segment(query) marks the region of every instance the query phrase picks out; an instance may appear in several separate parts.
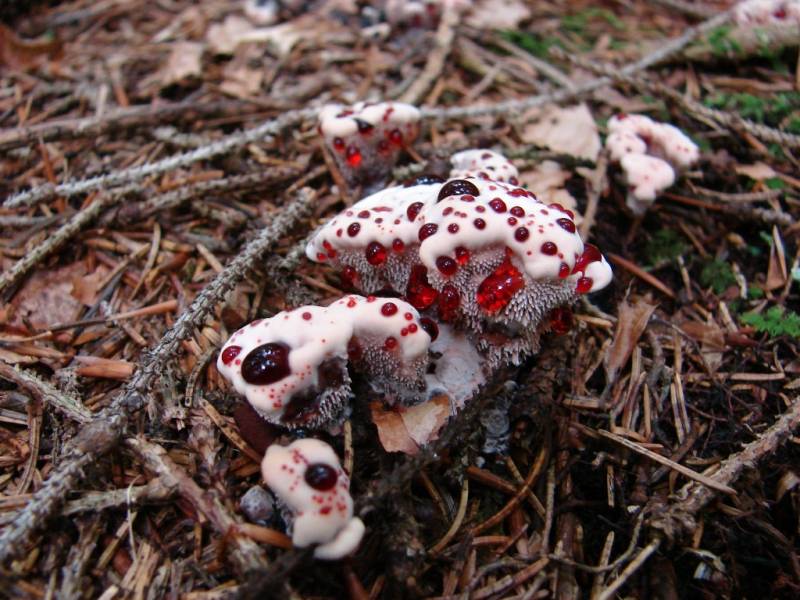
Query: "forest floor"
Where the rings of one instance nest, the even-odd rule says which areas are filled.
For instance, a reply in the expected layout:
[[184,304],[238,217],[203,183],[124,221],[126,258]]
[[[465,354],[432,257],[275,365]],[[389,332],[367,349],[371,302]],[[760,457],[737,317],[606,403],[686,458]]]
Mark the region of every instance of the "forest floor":
[[[311,3],[303,14],[284,12],[276,29],[247,22],[240,1],[77,0],[51,6],[22,4],[0,16],[0,416],[0,596],[19,598],[457,598],[796,598],[800,596],[800,437],[794,437],[800,417],[800,250],[800,67],[797,28],[736,29],[729,21],[729,2],[482,0],[468,14],[434,28],[377,26],[350,1]],[[570,332],[545,335],[540,353],[519,367],[503,368],[433,442],[412,456],[383,449],[364,398],[356,398],[346,436],[331,441],[352,460],[352,494],[368,530],[359,551],[345,561],[323,563],[292,547],[278,514],[254,524],[239,500],[261,481],[258,450],[233,416],[242,404],[213,366],[221,344],[243,323],[309,302],[323,303],[345,292],[337,272],[304,259],[303,241],[317,225],[356,199],[321,148],[314,112],[326,102],[401,98],[425,109],[422,135],[394,172],[398,182],[438,164],[459,148],[492,147],[514,159],[524,185],[582,215],[581,233],[604,252],[615,270],[612,286],[577,303]],[[598,145],[617,113],[641,113],[679,127],[701,147],[701,157],[639,220],[626,207],[626,187]]]

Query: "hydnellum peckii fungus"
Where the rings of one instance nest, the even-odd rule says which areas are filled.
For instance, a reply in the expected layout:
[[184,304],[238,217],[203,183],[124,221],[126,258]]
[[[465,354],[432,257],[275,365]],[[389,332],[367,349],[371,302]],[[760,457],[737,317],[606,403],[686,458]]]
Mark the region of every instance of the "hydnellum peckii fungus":
[[737,4],[733,10],[733,20],[738,26],[800,24],[800,0],[745,0]]
[[366,376],[375,390],[385,394],[387,401],[403,404],[418,402],[424,397],[428,352],[435,325],[420,317],[416,309],[402,300],[350,295],[326,307],[304,306],[288,312],[282,312],[269,319],[255,321],[235,332],[222,349],[216,367],[267,421],[291,428],[335,426],[345,418],[351,395],[351,381],[347,365]]
[[322,108],[319,115],[319,129],[327,147],[333,155],[339,168],[349,185],[375,186],[383,184],[395,165],[402,151],[413,143],[419,132],[420,113],[414,106],[396,102],[369,103],[360,102],[352,106],[328,105]]
[[353,501],[349,491],[349,478],[341,467],[339,460],[333,449],[327,443],[314,439],[300,439],[287,446],[273,445],[268,448],[262,462],[262,473],[265,482],[276,495],[289,514],[287,519],[293,543],[296,547],[303,548],[315,544],[314,557],[326,560],[337,560],[351,553],[356,549],[364,534],[364,523],[358,518],[353,516]]
[[626,182],[630,187],[627,200],[628,207],[637,215],[642,215],[653,202],[661,191],[671,186],[675,182],[676,173],[687,169],[699,159],[699,148],[682,132],[672,125],[655,122],[647,116],[622,114],[614,117],[608,123],[609,135],[606,141],[606,148],[612,161],[619,163],[624,173]]
[[503,164],[493,152],[465,168],[459,159],[456,171],[464,176],[443,182],[425,176],[406,186],[393,187],[364,198],[322,226],[307,246],[307,256],[314,261],[331,263],[341,269],[343,279],[367,294],[389,289],[403,295],[410,304],[470,333],[474,344],[487,356],[491,368],[505,362],[518,363],[524,356],[536,351],[541,331],[549,326],[552,316],[558,317],[560,308],[573,302],[577,296],[602,288],[611,280],[611,268],[597,249],[581,240],[570,212],[555,204],[544,205],[530,192],[511,183],[517,177],[513,169],[501,174],[508,182],[489,179],[490,167]]

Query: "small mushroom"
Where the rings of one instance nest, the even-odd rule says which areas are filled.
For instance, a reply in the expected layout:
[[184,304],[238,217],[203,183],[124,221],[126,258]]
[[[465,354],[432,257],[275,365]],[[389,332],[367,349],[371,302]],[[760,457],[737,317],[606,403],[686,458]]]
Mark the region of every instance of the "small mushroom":
[[420,112],[414,106],[396,102],[366,103],[360,102],[352,106],[328,105],[322,108],[319,115],[319,130],[323,137],[326,145],[335,158],[338,166],[350,186],[381,184],[389,174],[396,163],[402,150],[413,143],[419,132]]
[[273,445],[268,448],[262,463],[262,474],[266,483],[290,513],[292,543],[299,548],[315,545],[314,557],[324,560],[338,560],[353,552],[359,545],[365,530],[363,522],[357,517],[353,517],[353,501],[349,491],[349,478],[342,468],[335,452],[328,444],[316,439],[308,438],[294,441],[288,446]]
[[506,157],[499,153],[490,150],[480,149],[471,149],[456,153],[450,159],[452,167],[450,177],[461,179],[468,177],[475,177],[518,185],[518,170]]
[[386,395],[388,401],[403,404],[421,401],[431,339],[425,321],[412,306],[401,300],[350,295],[326,307],[306,306],[280,313],[269,319],[255,321],[234,333],[224,346],[217,361],[217,369],[266,421],[292,428],[301,426],[310,427],[335,426],[345,418],[351,393],[351,381],[347,366],[348,360],[354,369],[368,376],[373,387]]
[[733,21],[739,26],[756,25],[787,24],[791,23],[800,24],[800,1],[796,0],[745,0],[737,4],[733,9]]
[[447,5],[451,5],[456,10],[462,10],[470,5],[464,0],[385,0],[385,13],[390,24],[394,27],[404,27],[430,29],[436,28]]

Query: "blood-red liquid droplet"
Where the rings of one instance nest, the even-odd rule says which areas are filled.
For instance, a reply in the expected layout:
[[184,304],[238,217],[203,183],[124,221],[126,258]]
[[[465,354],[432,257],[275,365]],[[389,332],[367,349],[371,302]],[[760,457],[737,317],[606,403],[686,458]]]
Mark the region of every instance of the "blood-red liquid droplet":
[[306,312],[303,313],[302,316],[303,319],[308,321],[312,319],[312,315],[311,313],[306,311]]
[[403,144],[403,137],[402,132],[398,129],[394,129],[389,133],[389,138],[392,143],[399,146]]
[[541,249],[542,254],[549,255],[554,255],[558,253],[558,248],[556,244],[552,242],[544,242],[541,246],[540,251]]
[[419,231],[418,234],[419,241],[421,242],[433,235],[438,231],[438,226],[434,223],[429,223],[422,226]]
[[450,321],[454,319],[461,302],[460,296],[456,288],[452,284],[447,284],[440,292],[438,300],[438,309],[439,317],[444,321]]
[[480,195],[480,191],[478,187],[470,181],[461,179],[456,179],[447,182],[440,190],[437,198],[437,202],[442,200],[450,196],[461,195],[467,194],[468,195],[476,196]]
[[446,256],[439,256],[436,260],[436,264],[437,268],[443,275],[448,276],[452,276],[457,270],[458,265],[454,259]]
[[323,491],[329,490],[335,487],[338,478],[336,470],[332,467],[323,463],[313,463],[308,466],[305,472],[304,478],[307,484],[316,490]]
[[558,335],[566,334],[572,328],[573,322],[573,315],[571,309],[564,307],[559,307],[550,312],[549,322],[551,330]]
[[474,219],[473,223],[476,228],[476,229],[481,230],[485,229],[486,225],[486,223],[483,219],[479,218],[475,218],[477,219]]
[[438,326],[434,321],[426,317],[420,318],[420,325],[425,332],[431,337],[431,341],[435,341],[439,334],[439,330]]
[[576,292],[580,294],[588,293],[591,289],[593,285],[593,279],[589,277],[582,277],[577,281],[576,288]]
[[585,272],[588,265],[592,262],[600,261],[603,259],[599,249],[591,244],[585,244],[583,254],[579,256],[571,273]]
[[516,218],[512,216],[507,219],[508,224],[511,226],[515,226],[517,223],[518,222]]
[[507,259],[479,285],[476,295],[477,304],[486,312],[492,314],[502,310],[510,301],[515,294],[524,288],[525,283],[522,273]]
[[347,229],[348,236],[353,237],[357,236],[360,231],[361,227],[362,226],[358,223],[354,222],[349,225]]
[[398,344],[398,343],[397,339],[391,336],[387,337],[384,343],[384,348],[387,350],[392,350],[396,348]]
[[346,158],[347,162],[351,167],[355,168],[361,165],[362,159],[362,154],[357,148],[353,146],[348,146],[346,153]]
[[242,363],[242,377],[246,382],[256,385],[267,385],[277,382],[291,374],[288,357],[289,357],[290,347],[282,343],[268,343],[257,347],[248,353]]
[[514,238],[519,242],[525,242],[529,237],[529,230],[524,227],[520,227],[515,230]]
[[456,234],[459,230],[460,229],[458,224],[456,223],[450,223],[447,228],[448,232],[452,234]]
[[343,268],[341,272],[340,277],[343,283],[350,286],[353,286],[358,276],[357,270],[353,267],[348,265]]
[[495,198],[489,202],[489,206],[497,213],[502,213],[506,211],[507,207],[505,203],[501,198]]
[[390,317],[394,315],[398,312],[398,308],[396,304],[391,302],[386,302],[388,303],[383,304],[381,308],[381,313],[385,316]]
[[461,246],[455,248],[455,254],[457,263],[462,266],[466,264],[469,260],[470,256],[469,250]]
[[365,257],[368,263],[374,266],[382,264],[386,261],[387,255],[387,251],[385,247],[378,242],[372,241],[367,247],[365,251]]
[[517,217],[521,218],[525,217],[525,210],[522,208],[518,206],[513,206],[510,210],[509,212],[513,215]]
[[228,365],[238,356],[242,349],[240,346],[233,345],[228,347],[222,352],[221,359],[224,365]]
[[576,229],[575,225],[573,221],[567,218],[559,218],[556,222],[562,228],[570,233],[575,233]]
[[370,211],[366,210],[362,210],[357,214],[358,218],[364,219],[368,219],[370,216]]
[[393,240],[392,245],[393,250],[397,253],[401,253],[405,250],[405,245],[403,241],[397,238]]
[[529,193],[528,191],[522,188],[515,188],[509,192],[509,195],[513,197],[526,197],[530,194]]
[[568,267],[570,266],[565,263],[561,263],[558,274],[559,278],[564,279],[568,277],[570,273],[570,268]]
[[345,143],[342,138],[336,137],[333,141],[333,145],[335,150],[339,152],[343,152],[345,149]]
[[421,265],[413,267],[409,277],[406,293],[406,297],[410,304],[418,310],[422,310],[431,306],[436,300],[438,293],[429,283],[427,279],[427,268]]
[[414,202],[408,206],[407,211],[407,216],[410,221],[414,221],[417,217],[420,211],[423,207],[423,202]]

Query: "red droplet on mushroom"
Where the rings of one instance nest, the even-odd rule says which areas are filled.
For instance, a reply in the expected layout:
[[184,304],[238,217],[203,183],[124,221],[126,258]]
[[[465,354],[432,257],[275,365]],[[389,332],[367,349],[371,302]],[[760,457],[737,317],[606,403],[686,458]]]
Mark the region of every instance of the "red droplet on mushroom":
[[602,256],[598,248],[591,244],[586,243],[584,247],[584,251],[580,257],[576,261],[572,273],[585,272],[587,266],[592,262],[600,261],[602,260]]
[[506,260],[480,284],[476,296],[477,303],[483,310],[490,314],[498,312],[506,306],[517,292],[524,288],[524,280],[523,276],[510,261]]
[[396,348],[398,344],[398,343],[397,339],[391,336],[390,336],[388,337],[387,337],[384,343],[384,348],[387,350],[392,350]]
[[397,253],[401,253],[405,250],[405,245],[403,241],[397,238],[395,238],[392,243],[392,246],[393,250]]
[[358,223],[354,222],[349,225],[347,229],[348,236],[353,237],[357,236],[360,231],[361,227],[362,226]]
[[408,321],[409,321],[413,320],[413,316],[412,313],[408,312],[404,314],[404,318]]
[[348,358],[352,361],[357,361],[362,357],[363,353],[363,349],[359,341],[356,337],[351,337],[347,345],[347,350]]
[[304,477],[307,484],[313,488],[320,491],[330,490],[336,485],[338,477],[335,469],[327,464],[321,463],[312,463],[306,469]]
[[418,329],[417,325],[413,323],[408,327],[409,334],[410,333],[415,333]]
[[481,230],[485,229],[486,225],[486,223],[483,219],[479,218],[475,218],[473,222],[474,226],[478,229]]
[[358,167],[361,163],[363,158],[361,152],[354,146],[348,146],[346,153],[346,159],[349,165],[354,168]]
[[367,247],[365,251],[365,257],[368,263],[374,266],[380,265],[386,261],[387,255],[386,248],[381,244],[379,242],[373,241]]
[[434,321],[426,317],[420,318],[420,325],[425,332],[431,337],[431,341],[435,341],[439,334],[439,330],[438,326]]
[[423,202],[414,202],[408,206],[407,211],[407,216],[410,221],[414,221],[417,217],[420,211],[423,207]]
[[307,321],[312,319],[312,315],[311,313],[306,311],[307,312],[302,313],[302,318]]
[[567,218],[560,218],[555,222],[562,228],[570,233],[575,233],[576,229],[575,225],[573,221]]
[[452,284],[447,284],[440,292],[438,300],[438,313],[440,318],[444,321],[450,321],[454,319],[457,310],[460,305],[460,296],[456,288]]
[[566,334],[572,328],[573,322],[573,315],[571,309],[564,307],[558,307],[551,312],[549,318],[549,324],[552,331],[557,334],[560,335]]
[[343,152],[345,149],[345,143],[343,139],[338,137],[336,137],[333,141],[333,145],[336,151]]
[[343,268],[340,275],[342,282],[350,286],[353,286],[358,276],[357,270],[353,267],[348,265]]
[[568,277],[570,273],[570,268],[568,267],[570,266],[565,263],[561,263],[559,270],[558,277],[562,279],[564,279]]
[[466,264],[469,260],[470,255],[469,250],[461,246],[455,248],[455,255],[457,263],[462,266]]
[[436,300],[438,293],[429,283],[427,279],[427,268],[421,265],[413,267],[410,274],[406,292],[406,298],[411,305],[418,310],[423,310],[431,306]]
[[389,138],[392,143],[399,146],[403,144],[403,135],[399,129],[393,129],[389,134]]
[[370,212],[367,210],[361,210],[357,215],[358,218],[364,219],[368,219],[370,216]]
[[515,188],[509,192],[509,196],[516,197],[526,197],[530,194],[529,193],[528,191],[522,188]]
[[224,365],[228,365],[238,356],[242,349],[240,346],[233,345],[228,347],[222,352],[221,359]]
[[525,217],[525,213],[526,214],[524,209],[518,206],[513,206],[510,210],[509,212],[513,215],[517,217],[521,218]]
[[436,264],[437,268],[443,275],[448,276],[452,276],[457,270],[458,265],[454,259],[447,256],[439,256],[436,260]]
[[374,129],[374,126],[366,121],[354,117],[359,133],[363,135],[367,135],[371,134]]
[[456,234],[459,230],[460,229],[458,224],[456,223],[452,223],[447,227],[448,232],[452,234]]
[[387,302],[381,306],[381,314],[388,317],[395,315],[398,311],[398,308],[396,304],[391,302]]
[[497,213],[502,213],[506,211],[507,207],[505,203],[501,198],[495,198],[489,202],[490,207]]
[[438,226],[434,223],[429,223],[424,225],[419,229],[418,236],[420,242],[435,234],[438,230]]
[[529,232],[527,228],[523,227],[520,227],[515,230],[514,238],[519,242],[525,242],[529,237]]
[[475,197],[470,194],[466,194],[461,196],[461,200],[465,202],[473,202],[475,201]]
[[591,289],[593,285],[593,279],[589,277],[582,277],[577,281],[576,288],[576,292],[580,294],[588,293]]
[[450,196],[461,195],[467,194],[468,195],[476,196],[480,195],[480,190],[471,181],[460,179],[455,179],[448,182],[442,186],[437,197],[437,202],[438,202]]
[[267,385],[277,382],[291,374],[288,358],[290,350],[288,345],[277,342],[260,345],[249,352],[243,361],[241,371],[243,379],[247,382],[256,385]]
[[515,226],[517,223],[518,222],[516,218],[514,217],[509,217],[507,220],[507,221],[510,226]]
[[554,255],[558,253],[558,248],[556,244],[552,242],[544,242],[541,246],[540,251],[541,249],[542,254],[549,255]]
[[319,252],[317,254],[317,260],[321,262],[325,261],[327,258],[326,254]]

